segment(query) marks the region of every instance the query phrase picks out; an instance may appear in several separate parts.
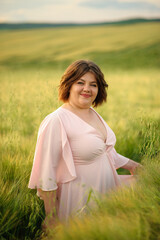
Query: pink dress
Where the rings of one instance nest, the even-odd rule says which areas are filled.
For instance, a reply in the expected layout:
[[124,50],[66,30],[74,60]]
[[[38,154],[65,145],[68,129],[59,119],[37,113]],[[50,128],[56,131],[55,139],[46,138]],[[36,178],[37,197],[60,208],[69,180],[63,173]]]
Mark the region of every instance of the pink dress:
[[29,183],[29,188],[40,188],[45,191],[57,190],[57,196],[56,205],[58,216],[61,221],[67,220],[69,216],[79,214],[79,212],[85,209],[86,203],[91,192],[93,196],[98,196],[97,194],[106,193],[125,183],[132,181],[133,175],[118,175],[116,169],[121,167],[127,163],[129,159],[117,153],[114,147],[116,140],[115,134],[113,132],[100,115],[92,108],[91,108],[98,116],[106,128],[107,134],[107,139],[105,143],[102,138],[101,133],[72,112],[64,108],[60,107],[55,111],[47,116],[42,122],[39,129],[33,165]]

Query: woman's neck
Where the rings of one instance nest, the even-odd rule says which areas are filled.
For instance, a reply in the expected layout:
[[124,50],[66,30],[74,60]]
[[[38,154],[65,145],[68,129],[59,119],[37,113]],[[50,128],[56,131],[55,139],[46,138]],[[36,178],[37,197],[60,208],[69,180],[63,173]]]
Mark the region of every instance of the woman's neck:
[[62,106],[66,108],[67,108],[67,109],[72,111],[73,112],[78,114],[82,114],[89,115],[90,113],[90,107],[85,108],[81,108],[69,102],[66,103]]

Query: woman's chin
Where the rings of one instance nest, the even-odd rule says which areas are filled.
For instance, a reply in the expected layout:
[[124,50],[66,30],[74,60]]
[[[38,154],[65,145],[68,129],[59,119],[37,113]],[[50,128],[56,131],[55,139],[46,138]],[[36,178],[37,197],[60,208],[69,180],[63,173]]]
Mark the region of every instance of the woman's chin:
[[86,108],[86,109],[91,107],[92,103],[86,103],[84,102],[80,104],[81,109],[82,108]]

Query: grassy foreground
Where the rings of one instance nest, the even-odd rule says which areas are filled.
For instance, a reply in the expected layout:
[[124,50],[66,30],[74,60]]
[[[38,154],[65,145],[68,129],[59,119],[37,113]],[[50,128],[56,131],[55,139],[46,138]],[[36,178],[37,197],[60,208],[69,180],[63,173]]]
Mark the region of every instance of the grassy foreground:
[[83,240],[87,239],[90,240],[129,240],[150,240],[148,239],[156,240],[160,240],[160,220],[159,216],[160,208],[160,179],[159,175],[160,171],[160,156],[159,156],[151,161],[144,157],[143,165],[144,163],[144,169],[139,175],[136,183],[132,187],[128,188],[121,189],[117,192],[113,192],[110,196],[106,196],[103,200],[98,202],[98,206],[96,211],[91,210],[89,215],[80,220],[79,219],[75,219],[66,227],[59,225],[55,231],[52,231],[48,237],[42,239],[69,240],[76,240],[74,239]]
[[[160,228],[159,212],[160,208],[160,154],[159,144],[160,140],[160,109],[159,104],[160,100],[159,91],[160,87],[159,64],[159,24],[141,24],[132,26],[58,29],[53,31],[47,30],[7,31],[1,32],[0,41],[0,81],[1,85],[0,94],[0,158],[0,239],[5,240],[39,239],[41,232],[41,223],[44,218],[44,212],[43,205],[36,195],[36,191],[27,188],[33,160],[38,128],[41,122],[45,116],[56,109],[62,104],[57,99],[57,87],[65,67],[75,59],[84,58],[89,58],[99,64],[102,69],[109,84],[108,95],[108,102],[97,109],[115,133],[117,138],[116,149],[119,153],[143,164],[145,169],[139,174],[137,183],[132,188],[120,190],[99,202],[98,208],[91,212],[91,216],[87,216],[82,220],[76,220],[67,227],[59,226],[53,239],[120,239],[159,240]],[[119,173],[126,173],[126,170],[119,170]]]
[[[133,71],[125,73],[121,72],[108,74],[109,89],[108,92],[108,102],[97,109],[97,110],[109,124],[117,136],[116,151],[137,161],[143,161],[145,168],[136,188],[122,191],[100,204],[100,209],[90,218],[71,226],[72,231],[62,229],[56,239],[85,239],[85,234],[89,234],[87,239],[94,239],[98,236],[102,239],[117,239],[126,239],[132,232],[134,239],[151,239],[158,235],[159,223],[158,213],[159,201],[159,158],[157,154],[159,153],[160,132],[159,123],[159,110],[157,100],[159,100],[158,89],[158,76],[156,71],[146,71],[140,72]],[[45,116],[62,104],[57,101],[57,88],[59,75],[52,71],[46,71],[42,70],[41,72],[33,71],[28,72],[22,71],[12,71],[3,75],[4,82],[1,102],[1,151],[0,172],[1,176],[0,183],[1,190],[0,197],[0,234],[2,239],[38,239],[41,232],[41,223],[44,217],[44,211],[42,202],[38,199],[34,190],[29,190],[27,186],[32,164],[35,147],[38,128],[40,123]],[[148,85],[154,75],[154,84],[152,84],[152,95]],[[137,82],[139,78],[144,88],[138,87]],[[119,90],[119,80],[121,83],[121,90]],[[142,238],[143,235],[149,238]],[[134,87],[136,90],[133,94]],[[110,234],[114,236],[110,238]],[[129,228],[131,232],[129,235]]]

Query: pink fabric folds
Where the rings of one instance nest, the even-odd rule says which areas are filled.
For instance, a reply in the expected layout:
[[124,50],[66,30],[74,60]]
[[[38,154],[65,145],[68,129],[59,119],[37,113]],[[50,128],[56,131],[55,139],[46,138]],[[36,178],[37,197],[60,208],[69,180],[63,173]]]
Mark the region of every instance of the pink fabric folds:
[[92,109],[98,116],[101,120],[105,126],[107,131],[107,135],[106,148],[107,153],[115,168],[116,169],[117,169],[125,165],[129,160],[129,159],[117,153],[114,147],[116,143],[116,137],[113,131],[112,130],[99,114],[92,108]]
[[32,170],[28,187],[33,189],[36,188],[40,188],[45,191],[57,190],[57,183],[64,183],[72,180],[76,178],[76,174],[72,155],[71,151],[65,131],[62,123],[58,115],[58,110],[46,116],[42,122],[39,129],[34,159]]
[[[71,147],[66,132],[63,115],[64,113],[61,107],[55,111],[47,116],[42,122],[39,129],[37,140],[32,170],[29,182],[29,188],[40,188],[45,191],[57,190],[58,184],[66,183],[71,181],[77,178],[76,170]],[[111,163],[114,172],[118,180],[118,174],[116,173],[116,169],[121,167],[127,163],[129,159],[117,153],[114,148],[116,141],[115,135],[111,129],[99,114],[92,108],[99,117],[105,126],[107,131],[106,150],[109,160]],[[77,128],[78,126],[78,118],[74,120],[77,121]],[[72,126],[70,126],[70,131],[73,131]]]
[[[79,213],[79,210],[83,210],[87,202],[89,192],[92,189],[95,194],[104,194],[118,187],[132,183],[133,177],[132,175],[118,175],[116,169],[121,167],[127,163],[129,159],[117,153],[114,147],[116,142],[115,134],[99,114],[92,108],[105,126],[107,133],[107,138],[105,142],[100,132],[73,113],[61,107],[54,112],[48,115],[42,122],[39,129],[33,165],[28,188],[40,188],[45,191],[51,191],[57,189],[56,194],[56,208],[59,219],[63,221],[67,221],[69,217]],[[38,196],[40,196],[37,191]]]

